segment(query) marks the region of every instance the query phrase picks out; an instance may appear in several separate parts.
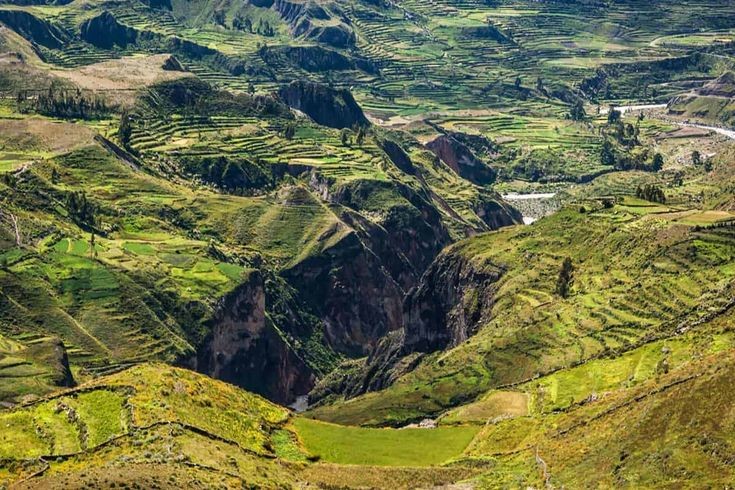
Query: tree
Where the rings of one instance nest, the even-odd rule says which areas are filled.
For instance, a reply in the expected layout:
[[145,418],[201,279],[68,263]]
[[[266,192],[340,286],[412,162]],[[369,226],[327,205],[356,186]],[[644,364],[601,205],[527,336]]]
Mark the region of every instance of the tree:
[[662,169],[663,167],[664,161],[663,157],[660,153],[656,153],[653,158],[652,167],[653,171],[658,171]]
[[653,184],[647,184],[643,185],[639,185],[636,190],[636,197],[652,202],[664,204],[666,202],[666,198],[665,194],[662,189],[658,186]]
[[621,112],[613,107],[615,106],[610,105],[608,115],[608,124],[614,124],[618,122],[621,118]]
[[246,17],[242,17],[239,13],[232,19],[232,28],[242,31],[246,31],[252,33],[252,21]]
[[340,138],[342,146],[350,146],[350,132],[347,128],[343,128],[340,134]]
[[572,120],[577,121],[583,121],[586,117],[586,112],[583,104],[581,100],[577,100],[571,107],[569,115]]
[[601,163],[604,165],[615,165],[616,159],[612,143],[606,138],[603,143],[601,149]]
[[700,152],[696,150],[694,150],[691,155],[691,157],[693,165],[698,166],[702,164],[702,160]]
[[95,235],[94,231],[92,231],[90,237],[90,256],[94,258],[97,257],[96,244]]
[[226,18],[224,10],[218,10],[220,9],[214,11],[214,20],[217,25],[224,26],[225,24],[225,18]]
[[360,147],[362,147],[364,140],[366,136],[366,131],[365,127],[360,125],[356,125],[356,126],[353,130],[355,134],[355,140],[356,144]]
[[292,122],[288,122],[285,127],[283,133],[284,137],[288,140],[292,140],[294,137],[296,132],[296,128],[294,123]]
[[569,287],[572,280],[573,269],[573,265],[570,257],[565,257],[560,268],[559,275],[557,281],[556,288],[556,292],[563,298],[567,298],[569,293]]
[[85,226],[91,228],[95,226],[96,220],[96,209],[93,203],[89,202],[84,191],[74,191],[66,195],[66,208],[69,214],[74,221],[81,226]]
[[118,138],[123,147],[127,149],[130,143],[132,134],[132,122],[129,114],[126,110],[121,116],[118,129]]

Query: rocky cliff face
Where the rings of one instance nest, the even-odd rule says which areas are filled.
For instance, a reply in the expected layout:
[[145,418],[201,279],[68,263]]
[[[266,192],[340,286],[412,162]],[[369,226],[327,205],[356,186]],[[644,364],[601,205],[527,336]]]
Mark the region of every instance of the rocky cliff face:
[[494,287],[504,271],[500,268],[490,267],[477,268],[468,260],[456,254],[449,253],[440,255],[423,276],[420,285],[407,296],[404,305],[404,338],[402,349],[403,354],[415,352],[430,352],[455,346],[464,341],[475,332],[483,315],[490,311],[494,302]]
[[224,298],[210,322],[211,332],[199,352],[194,366],[199,371],[264,395],[270,399],[283,404],[293,401],[295,396],[307,393],[313,385],[315,377],[313,371],[286,341],[286,336],[271,321],[266,314],[266,293],[261,272],[253,271],[245,282]]
[[0,10],[0,22],[12,29],[25,38],[37,44],[50,48],[56,49],[61,48],[63,44],[69,41],[71,37],[65,30],[57,25],[45,20],[40,19],[29,13],[21,10]]
[[59,338],[54,337],[28,345],[27,356],[35,360],[40,362],[51,369],[51,373],[50,378],[55,385],[61,387],[71,387],[76,384],[70,368],[67,352],[63,343]]
[[[355,213],[342,215],[343,219],[360,232],[361,240],[380,257],[384,266],[406,292],[415,286],[423,272],[444,247],[451,243],[451,239],[438,211],[423,195],[405,185],[378,181],[356,180],[337,187],[331,196],[331,200],[355,211],[368,213],[379,216],[379,224],[366,220]],[[381,196],[379,200],[385,207],[375,204],[375,196]]]
[[98,47],[105,49],[110,49],[115,46],[124,48],[136,42],[138,35],[136,30],[119,23],[115,17],[110,13],[105,11],[99,15],[83,22],[80,26],[80,34],[82,39]]
[[337,242],[320,253],[304,260],[280,274],[296,289],[308,304],[313,305],[324,322],[326,339],[335,350],[354,356],[364,355],[385,333],[400,327],[402,290],[381,263],[380,258],[362,243],[357,233],[353,231]]
[[388,386],[401,376],[414,369],[425,354],[453,347],[459,344],[475,333],[483,321],[488,319],[495,300],[495,289],[504,272],[503,268],[487,264],[479,266],[449,249],[435,260],[421,278],[419,285],[408,293],[402,307],[402,328],[387,335],[375,346],[365,361],[357,361],[338,369],[319,382],[310,394],[310,403],[317,403],[331,396],[353,397],[369,391],[379,390]]
[[384,139],[379,142],[380,147],[386,154],[393,164],[402,171],[410,175],[414,174],[416,170],[410,158],[403,148],[397,143],[389,139]]
[[490,230],[495,230],[504,227],[522,223],[522,215],[520,212],[505,201],[495,192],[485,191],[480,194],[476,202],[473,203],[473,208],[476,214],[480,217]]
[[324,43],[337,48],[347,48],[355,45],[356,39],[354,32],[348,23],[347,17],[341,14],[339,7],[335,3],[327,7],[311,1],[277,0],[258,0],[258,5],[265,7],[272,6],[290,26],[291,31],[294,36],[300,36],[313,41]]
[[426,145],[443,162],[452,169],[459,175],[479,185],[486,185],[493,182],[496,176],[496,172],[488,165],[474,154],[472,150],[457,138],[450,134],[444,134],[439,136]]
[[305,113],[319,124],[334,128],[349,128],[355,125],[367,126],[368,122],[363,112],[349,91],[344,89],[336,89],[316,83],[301,81],[295,81],[279,90],[279,97],[289,106]]

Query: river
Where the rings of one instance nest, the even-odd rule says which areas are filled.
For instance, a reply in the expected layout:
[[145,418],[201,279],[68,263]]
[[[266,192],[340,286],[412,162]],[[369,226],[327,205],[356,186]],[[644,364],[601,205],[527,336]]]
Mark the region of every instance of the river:
[[[614,109],[618,111],[622,114],[629,112],[649,110],[653,110],[666,108],[669,105],[665,104],[651,104],[645,105],[635,105],[619,106],[615,106]],[[601,108],[600,114],[605,114],[609,113],[609,108]]]
[[[560,204],[558,199],[554,199],[557,193],[508,193],[502,196],[505,200],[511,202],[522,214],[524,224],[530,224],[542,217],[552,213],[558,208]],[[735,140],[735,130],[726,128],[694,123],[672,121],[679,126],[697,128],[711,131],[729,138]],[[637,105],[617,106],[614,108],[622,113],[639,111],[663,109],[667,107],[667,104],[641,104]],[[599,113],[604,114],[609,112],[609,108],[602,108]]]
[[[735,140],[735,130],[726,128],[701,124],[685,122],[676,122],[676,124],[682,127],[692,127],[711,131],[725,136],[731,139]],[[624,114],[627,112],[663,109],[669,106],[666,104],[651,104],[647,105],[643,104],[644,105],[638,105],[616,106],[613,108]],[[609,108],[602,108],[600,111],[601,114],[606,114],[609,112]]]
[[731,139],[735,140],[735,130],[705,125],[690,123],[679,123],[677,124],[683,127],[690,127],[708,130],[712,131],[725,136]]
[[509,193],[502,196],[506,201],[511,203],[517,209],[521,212],[524,224],[530,224],[538,219],[551,213],[558,209],[559,205],[558,200],[554,199],[557,193],[531,193],[527,194],[513,193]]

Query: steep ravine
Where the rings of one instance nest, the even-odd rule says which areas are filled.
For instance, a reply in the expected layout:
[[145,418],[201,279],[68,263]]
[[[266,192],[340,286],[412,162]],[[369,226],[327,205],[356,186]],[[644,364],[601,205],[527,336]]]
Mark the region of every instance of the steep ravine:
[[[456,264],[445,278],[446,263],[431,266],[437,255],[461,235],[453,219],[461,222],[466,235],[519,223],[522,216],[488,188],[477,187],[476,197],[469,203],[478,218],[470,223],[441,209],[435,194],[423,178],[423,168],[414,164],[403,147],[375,128],[372,137],[385,155],[385,165],[407,177],[393,180],[362,178],[341,181],[324,177],[314,169],[301,185],[283,184],[284,195],[292,196],[282,202],[294,206],[304,202],[328,212],[334,224],[321,232],[289,262],[265,266],[294,293],[287,310],[302,315],[299,319],[288,313],[273,322],[273,303],[278,301],[279,292],[263,296],[262,286],[243,284],[211,322],[212,331],[197,360],[199,370],[263,394],[278,402],[290,402],[310,391],[315,382],[334,368],[339,358],[355,359],[370,355],[381,367],[371,366],[365,390],[384,384],[398,365],[409,368],[401,359],[406,355],[441,348],[461,342],[474,332],[475,313],[454,311],[460,291],[439,291],[438,283],[462,281],[459,287],[493,279],[476,277],[465,264]],[[312,83],[295,82],[281,89],[280,96],[289,106],[307,113],[315,122],[335,128],[370,125],[350,92]],[[314,357],[316,347],[323,351]],[[352,385],[348,390],[363,390]]]
[[210,323],[211,331],[198,353],[194,368],[215,378],[230,382],[251,391],[262,394],[270,399],[283,404],[291,402],[294,396],[306,393],[313,385],[315,378],[313,371],[285,339],[284,335],[272,321],[266,310],[266,294],[263,276],[259,271],[252,271],[246,281],[222,299]]
[[[372,183],[366,188],[357,183],[339,188],[329,196],[333,210],[350,231],[336,241],[277,273],[296,297],[283,301],[284,289],[274,288],[269,295],[264,286],[263,273],[256,271],[239,287],[223,299],[210,323],[211,332],[197,356],[196,368],[202,372],[262,394],[275,401],[289,403],[308,392],[333,367],[337,354],[351,359],[370,355],[370,361],[338,391],[353,394],[386,386],[397,374],[413,367],[414,361],[423,353],[455,345],[470,336],[492,296],[488,292],[502,271],[476,271],[470,263],[440,251],[452,241],[435,208],[407,189],[397,192],[406,199],[389,209],[379,224],[357,211],[365,205],[360,195],[376,191]],[[322,363],[314,353],[315,343],[309,340],[317,339],[324,352],[320,355],[332,360]],[[280,303],[278,316],[274,312],[276,303]]]
[[422,276],[418,285],[407,294],[402,306],[402,328],[384,337],[365,360],[345,364],[317,383],[310,395],[310,403],[317,403],[334,395],[350,398],[367,392],[383,389],[401,376],[414,368],[425,354],[453,347],[464,341],[473,334],[492,309],[495,299],[495,289],[505,271],[502,267],[485,264],[480,268],[471,261],[449,248],[438,256]]

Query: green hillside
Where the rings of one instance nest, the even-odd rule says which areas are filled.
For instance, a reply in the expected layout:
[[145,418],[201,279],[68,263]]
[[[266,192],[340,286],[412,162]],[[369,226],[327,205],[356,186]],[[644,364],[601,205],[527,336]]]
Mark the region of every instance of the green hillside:
[[735,3],[719,1],[558,0],[212,0],[0,0],[0,428],[0,488],[726,488],[733,480],[733,298],[735,294]]

